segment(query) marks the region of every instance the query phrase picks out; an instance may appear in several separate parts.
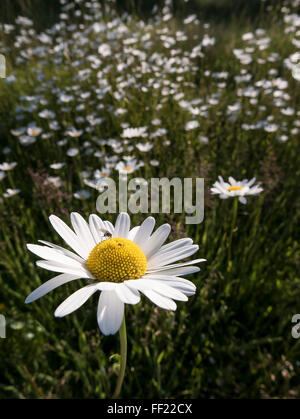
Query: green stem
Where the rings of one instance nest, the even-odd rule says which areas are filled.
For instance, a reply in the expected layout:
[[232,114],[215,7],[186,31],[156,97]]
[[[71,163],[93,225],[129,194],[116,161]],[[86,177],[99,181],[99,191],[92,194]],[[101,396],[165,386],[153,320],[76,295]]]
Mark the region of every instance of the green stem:
[[232,257],[231,253],[231,249],[233,232],[235,228],[237,216],[238,206],[238,198],[236,197],[234,198],[233,209],[233,214],[231,226],[230,234],[228,242],[228,264],[227,271],[230,271],[231,269],[232,264],[231,257]]
[[127,338],[126,329],[125,316],[125,312],[124,314],[122,324],[120,330],[119,329],[120,341],[121,355],[120,370],[116,387],[113,397],[114,398],[118,398],[118,397],[120,393],[125,373],[127,357]]

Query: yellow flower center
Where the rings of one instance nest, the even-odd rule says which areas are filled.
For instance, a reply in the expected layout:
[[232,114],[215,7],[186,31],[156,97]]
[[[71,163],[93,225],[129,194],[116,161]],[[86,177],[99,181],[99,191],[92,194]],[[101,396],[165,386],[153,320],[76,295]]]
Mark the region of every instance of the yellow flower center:
[[32,131],[32,135],[37,135],[38,134],[38,130],[34,129]]
[[99,243],[94,247],[90,253],[86,262],[86,266],[91,273],[100,281],[118,282],[122,282],[125,280],[141,278],[146,272],[147,268],[147,260],[145,255],[139,246],[132,241],[124,238],[110,238]]
[[126,171],[129,171],[133,169],[133,167],[131,166],[127,166],[123,169]]
[[242,190],[244,188],[241,186],[232,186],[228,187],[228,190],[229,192],[232,191]]

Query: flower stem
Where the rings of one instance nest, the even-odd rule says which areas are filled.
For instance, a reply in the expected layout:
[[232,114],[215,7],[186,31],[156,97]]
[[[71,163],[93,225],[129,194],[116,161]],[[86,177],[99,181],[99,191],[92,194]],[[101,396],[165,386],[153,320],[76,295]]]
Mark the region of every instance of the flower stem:
[[116,387],[113,397],[114,398],[118,398],[118,397],[120,393],[125,373],[127,357],[127,336],[126,331],[125,312],[124,314],[122,324],[120,330],[119,329],[120,341],[121,355],[120,370]]
[[231,257],[232,259],[231,250],[232,241],[233,231],[234,231],[237,217],[238,205],[238,199],[237,197],[232,200],[234,200],[233,207],[233,214],[231,226],[229,239],[228,242],[228,262],[227,269],[228,273],[230,271],[232,266],[232,262]]

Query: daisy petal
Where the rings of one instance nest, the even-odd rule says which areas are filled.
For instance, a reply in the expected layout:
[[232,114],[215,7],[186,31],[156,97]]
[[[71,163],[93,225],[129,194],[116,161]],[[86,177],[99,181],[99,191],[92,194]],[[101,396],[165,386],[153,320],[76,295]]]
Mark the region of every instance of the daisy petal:
[[190,265],[197,263],[204,262],[206,262],[206,259],[196,259],[191,261],[175,264],[163,266],[158,266],[154,268],[150,269],[147,269],[147,273],[157,273],[167,269],[176,268],[177,268]]
[[[174,268],[166,269],[161,272],[165,275],[177,276],[191,274],[196,273],[200,271],[200,268],[196,266],[187,266],[189,267]],[[158,273],[160,271],[155,271],[155,273]]]
[[[89,225],[91,233],[92,234],[96,244],[102,241],[104,232],[106,230],[104,222],[102,221],[100,217],[99,217],[95,214],[91,214],[89,217]],[[101,230],[104,230],[102,233]]]
[[145,245],[143,249],[144,252],[147,258],[148,259],[158,251],[169,235],[171,230],[171,228],[169,224],[164,224],[158,228],[150,238]]
[[156,292],[152,290],[142,290],[143,294],[159,307],[164,309],[169,310],[175,311],[177,306],[176,307],[176,303],[173,300],[163,296]]
[[68,250],[60,246],[54,244],[47,241],[41,240],[37,240],[41,243],[47,246],[55,249],[61,253],[81,263],[84,263],[85,261],[83,258]]
[[145,219],[141,225],[139,230],[135,237],[134,242],[142,248],[142,251],[144,246],[150,237],[155,225],[155,220],[153,217],[149,217]]
[[149,260],[148,261],[148,269],[155,268],[153,267],[159,266],[163,266],[176,261],[180,259],[184,259],[192,255],[199,250],[199,246],[197,245],[191,245],[177,250],[177,249],[172,252],[164,254],[160,256],[158,254],[157,258],[156,255]]
[[135,227],[130,230],[127,238],[130,240],[135,242],[135,237],[140,228],[140,226],[137,226]]
[[103,291],[114,291],[117,285],[116,283],[110,282],[101,282],[97,284],[97,286],[98,290]]
[[113,235],[113,237],[127,238],[129,233],[130,225],[130,218],[128,214],[126,213],[120,213],[117,219]]
[[91,295],[97,291],[97,288],[95,284],[91,284],[84,287],[78,290],[72,294],[65,300],[59,305],[54,314],[55,317],[63,317],[73,312],[83,305],[88,299]]
[[94,279],[94,278],[90,272],[82,267],[81,268],[75,267],[68,265],[62,264],[58,262],[45,260],[38,260],[37,262],[36,260],[36,265],[42,268],[52,271],[56,272],[67,273],[79,276],[82,278],[90,278]]
[[183,284],[189,287],[190,289],[195,291],[196,290],[196,286],[190,281],[184,278],[173,276],[167,275],[165,276],[160,274],[154,275],[150,274],[152,275],[147,275],[142,278],[142,279],[147,281],[149,280],[153,280],[166,281],[167,284],[169,284],[169,281],[174,281],[179,284]]
[[105,229],[111,233],[112,235],[114,231],[114,227],[112,223],[108,221],[103,221],[103,222],[105,225]]
[[47,294],[48,293],[59,286],[74,280],[79,279],[80,279],[80,276],[68,274],[61,274],[51,279],[44,283],[36,289],[26,298],[25,303],[27,304],[32,302]]
[[114,291],[102,291],[99,299],[97,315],[97,319],[100,330],[105,335],[115,334],[119,329],[121,325],[123,319],[124,313],[124,304],[118,297]]
[[77,253],[82,257],[83,257],[85,260],[88,255],[88,254],[85,248],[80,243],[77,236],[76,235],[61,219],[54,215],[51,215],[49,218],[50,222],[55,230],[70,247]]
[[84,265],[80,262],[78,262],[71,258],[54,249],[49,247],[31,244],[27,244],[26,247],[27,245],[28,250],[35,254],[36,255],[43,258],[47,260],[51,260],[57,262],[75,267],[81,268]]
[[94,248],[97,243],[95,241],[93,236],[87,223],[81,215],[77,213],[73,212],[70,216],[71,222],[75,232],[77,235],[79,240],[83,243],[86,250],[86,256],[87,258],[90,252],[93,248]]
[[129,288],[125,285],[122,283],[116,285],[115,291],[120,300],[125,303],[130,304],[137,304],[140,300],[140,296],[138,291]]
[[177,290],[172,288],[167,281],[164,282],[159,280],[145,279],[140,279],[138,280],[134,280],[124,281],[127,286],[131,288],[140,290],[142,293],[146,290],[152,290],[166,297],[171,298],[182,301],[187,301],[187,297],[184,294]]

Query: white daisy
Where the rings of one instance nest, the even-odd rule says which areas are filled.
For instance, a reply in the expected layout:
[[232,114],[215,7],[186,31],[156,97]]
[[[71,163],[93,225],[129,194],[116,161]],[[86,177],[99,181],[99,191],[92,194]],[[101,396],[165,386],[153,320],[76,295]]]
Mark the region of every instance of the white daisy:
[[5,162],[1,164],[0,165],[0,170],[4,171],[8,171],[12,170],[16,167],[17,163],[18,162]]
[[169,224],[162,225],[152,234],[155,223],[154,217],[148,217],[141,225],[130,229],[130,217],[125,213],[121,213],[118,217],[114,227],[109,221],[103,221],[95,214],[90,215],[88,224],[79,213],[71,213],[71,221],[74,231],[55,215],[51,215],[49,219],[54,229],[76,253],[46,241],[39,241],[46,246],[28,244],[27,248],[36,255],[44,259],[36,262],[37,266],[60,273],[39,287],[26,298],[25,302],[29,303],[43,296],[52,290],[61,285],[77,279],[84,278],[90,281],[87,285],[69,296],[54,312],[55,317],[62,317],[73,312],[84,304],[90,296],[101,290],[98,306],[97,319],[99,327],[104,335],[115,334],[120,328],[124,313],[124,304],[137,304],[140,300],[140,292],[147,296],[152,302],[163,309],[176,310],[176,303],[172,300],[187,301],[187,296],[193,295],[196,289],[195,284],[179,276],[197,272],[201,270],[193,264],[206,260],[202,259],[175,264],[180,259],[189,257],[198,250],[198,245],[194,245],[192,239],[185,238],[163,245],[170,232],[171,228]]
[[55,170],[58,170],[65,166],[65,163],[63,162],[59,162],[61,163],[54,163],[50,165],[50,169],[51,168]]
[[219,181],[214,182],[212,189],[211,187],[211,192],[214,194],[219,194],[220,199],[226,199],[230,197],[234,197],[238,196],[241,203],[246,204],[247,202],[245,196],[250,195],[257,195],[264,190],[260,186],[256,185],[252,187],[255,182],[256,178],[252,178],[249,182],[247,179],[240,181],[236,181],[233,177],[229,176],[229,183],[225,182],[221,176],[218,177]]
[[27,133],[30,137],[34,137],[39,135],[41,133],[42,129],[40,127],[36,126],[31,126],[27,128]]
[[85,200],[91,197],[91,195],[89,191],[85,190],[80,190],[76,192],[73,195],[76,199]]
[[5,198],[9,198],[15,195],[20,193],[20,189],[14,189],[8,188],[4,194],[3,192],[3,197]]
[[121,161],[116,165],[115,169],[121,174],[130,174],[137,170],[141,167],[140,163],[137,162],[136,159],[132,159],[134,160],[130,160],[125,163],[122,161]]

